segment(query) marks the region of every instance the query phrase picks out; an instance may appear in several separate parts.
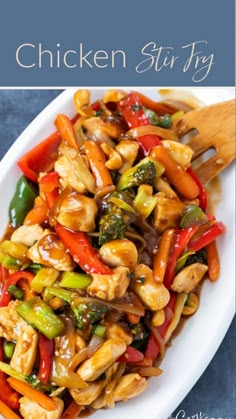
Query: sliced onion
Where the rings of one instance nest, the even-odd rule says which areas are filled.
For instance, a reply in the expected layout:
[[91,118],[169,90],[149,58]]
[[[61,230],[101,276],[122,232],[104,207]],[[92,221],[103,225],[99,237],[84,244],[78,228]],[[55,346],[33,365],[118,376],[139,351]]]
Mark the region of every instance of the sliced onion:
[[80,304],[87,304],[92,303],[101,304],[106,306],[111,309],[114,309],[120,312],[135,314],[139,316],[144,316],[145,312],[144,308],[142,307],[138,307],[132,304],[126,303],[116,302],[118,303],[113,303],[105,301],[90,297],[78,297],[73,300],[72,304],[72,308],[75,307]]
[[159,346],[160,351],[160,355],[161,359],[163,359],[165,351],[165,341],[162,337],[156,327],[150,327],[151,331],[155,339]]
[[71,389],[83,389],[87,387],[88,385],[79,375],[72,371],[68,369],[69,368],[61,363],[55,362],[54,361],[53,367],[53,371],[51,377],[51,382],[56,385],[60,387],[65,387]]
[[90,340],[88,347],[88,356],[90,357],[101,347],[104,342],[104,339],[103,339],[99,336],[95,334],[93,334],[92,338]]
[[145,126],[141,126],[130,130],[125,134],[127,135],[129,139],[133,139],[147,135],[156,135],[162,138],[167,140],[178,141],[178,138],[174,130],[169,129],[165,129],[157,126],[147,125]]
[[173,318],[169,326],[165,335],[165,343],[167,343],[170,338],[172,334],[176,328],[180,320],[183,308],[187,299],[187,294],[183,292],[183,293],[178,294],[175,307],[174,314]]
[[149,366],[151,367],[141,367],[137,369],[135,369],[135,372],[139,374],[143,377],[149,377],[158,376],[162,374],[163,370],[161,368],[153,366]]
[[78,365],[89,357],[88,350],[88,348],[87,347],[82,349],[73,357],[68,366],[69,369],[73,371],[74,369],[78,367]]
[[125,371],[126,365],[125,363],[120,363],[116,372],[113,376],[109,383],[107,385],[105,389],[105,403],[106,407],[110,408],[114,407],[113,392],[118,382],[118,381]]

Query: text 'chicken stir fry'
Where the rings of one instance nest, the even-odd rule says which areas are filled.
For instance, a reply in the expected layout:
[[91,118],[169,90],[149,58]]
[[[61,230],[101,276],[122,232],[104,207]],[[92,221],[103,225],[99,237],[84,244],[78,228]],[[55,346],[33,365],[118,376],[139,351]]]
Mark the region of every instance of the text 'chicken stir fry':
[[9,207],[10,222],[0,247],[0,413],[7,418],[73,419],[101,408],[111,408],[118,402],[138,396],[147,387],[147,378],[161,373],[158,363],[163,358],[166,346],[182,317],[194,314],[199,305],[197,287],[206,276],[213,282],[218,278],[220,266],[215,240],[226,228],[208,213],[206,192],[191,167],[192,150],[180,142],[178,136],[178,124],[184,112],[173,105],[153,101],[139,93],[114,90],[107,91],[102,99],[90,104],[90,91],[78,90],[74,96],[76,115],[71,121],[65,114],[59,114],[55,121],[57,131],[22,157],[18,164],[23,173]]

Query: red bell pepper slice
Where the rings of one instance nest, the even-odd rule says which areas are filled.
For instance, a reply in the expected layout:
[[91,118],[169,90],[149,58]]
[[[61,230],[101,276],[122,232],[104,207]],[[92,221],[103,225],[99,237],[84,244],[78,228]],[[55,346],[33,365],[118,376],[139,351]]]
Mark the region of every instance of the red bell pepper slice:
[[[54,227],[57,234],[64,245],[69,251],[71,255],[75,261],[82,269],[89,273],[112,274],[113,272],[108,266],[103,263],[97,250],[93,248],[87,236],[84,232],[73,232],[68,230],[62,226],[58,222]],[[42,188],[45,192],[46,201],[49,209],[51,209],[55,202],[58,196],[58,192],[56,176],[53,174],[57,172],[52,172],[44,176],[43,176],[41,180]],[[55,187],[53,190],[53,186]]]
[[131,347],[133,346],[128,346],[124,354],[121,355],[118,360],[119,362],[130,363],[135,363],[143,361],[144,357],[144,354],[135,348]]
[[[151,358],[153,363],[155,362],[157,358],[160,351],[159,345],[155,338],[155,337],[153,333],[151,333],[146,347],[145,354],[145,358]],[[171,316],[166,316],[166,320],[164,322],[162,326],[157,327],[157,329],[163,339],[165,335],[172,320]],[[167,305],[164,309],[166,315],[167,309],[171,309],[173,313],[175,311],[174,310],[176,302],[176,295],[174,292],[170,292],[170,299]]]
[[[141,101],[139,97],[136,93],[130,93],[123,99],[118,103],[118,107],[130,129],[135,128],[140,126],[151,125],[150,122],[143,109]],[[136,139],[139,144],[140,145],[144,155],[147,155],[153,147],[161,144],[160,139],[157,135],[144,135]]]
[[199,203],[200,208],[205,212],[207,208],[208,200],[207,194],[205,189],[203,185],[195,173],[192,169],[193,168],[188,168],[187,171],[192,178],[195,182],[199,188],[199,194],[197,198],[198,198],[200,202]]
[[196,252],[205,247],[210,243],[213,241],[220,235],[226,231],[226,229],[225,225],[221,222],[217,222],[214,224],[206,231],[199,237],[195,239],[194,238],[190,241],[187,248]]
[[84,232],[73,232],[68,230],[61,225],[57,224],[55,227],[55,231],[64,245],[69,251],[71,255],[75,261],[84,271],[89,273],[108,274],[112,274],[113,272],[108,266],[103,263],[97,250],[93,248],[87,236]]
[[4,307],[7,306],[11,299],[12,295],[8,291],[9,286],[13,284],[16,285],[18,282],[19,281],[23,279],[30,283],[34,277],[34,274],[30,272],[26,271],[18,271],[9,276],[3,286],[2,290],[2,294],[0,298],[0,307]]
[[0,264],[0,283],[3,284],[4,284],[4,283],[8,277],[8,270],[1,265],[3,264]]
[[54,355],[54,341],[53,339],[49,339],[41,333],[39,333],[39,366],[38,377],[40,381],[44,384],[46,384],[49,380],[51,374],[52,366]]
[[[8,407],[16,411],[19,407],[19,394],[11,388],[6,379],[6,374],[1,371],[0,372],[0,400],[5,403]],[[2,339],[0,337],[0,361],[4,360],[3,359]]]
[[172,251],[172,252],[169,256],[169,263],[168,263],[164,279],[164,284],[168,290],[169,289],[170,289],[174,276],[175,272],[175,269],[177,261],[183,252],[194,234],[197,230],[199,226],[195,225],[185,229],[180,229],[176,231],[176,234],[174,244]]
[[40,172],[45,172],[49,171],[52,167],[57,157],[57,153],[59,145],[61,141],[60,133],[55,132],[42,142],[28,152],[22,156],[18,162],[19,167],[27,178],[34,182],[38,182],[38,176]]

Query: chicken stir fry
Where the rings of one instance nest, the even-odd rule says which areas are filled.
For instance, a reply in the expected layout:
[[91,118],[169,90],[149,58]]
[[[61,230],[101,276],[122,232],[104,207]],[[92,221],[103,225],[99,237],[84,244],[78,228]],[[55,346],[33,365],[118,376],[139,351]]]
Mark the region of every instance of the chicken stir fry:
[[162,372],[156,363],[164,356],[166,346],[182,317],[194,314],[199,307],[198,288],[207,276],[212,282],[218,278],[220,266],[215,239],[225,230],[225,226],[208,213],[206,192],[191,168],[192,150],[178,140],[176,126],[183,112],[173,106],[153,101],[138,93],[113,90],[106,92],[103,99],[91,103],[89,90],[78,90],[73,97],[77,116],[72,120],[60,113],[55,120],[56,132],[20,159],[18,164],[23,172],[9,207],[10,223],[0,245],[0,413],[14,412],[26,419],[43,418],[48,419],[75,418],[98,409],[114,407],[116,403],[136,397],[146,389],[149,377],[157,376]]

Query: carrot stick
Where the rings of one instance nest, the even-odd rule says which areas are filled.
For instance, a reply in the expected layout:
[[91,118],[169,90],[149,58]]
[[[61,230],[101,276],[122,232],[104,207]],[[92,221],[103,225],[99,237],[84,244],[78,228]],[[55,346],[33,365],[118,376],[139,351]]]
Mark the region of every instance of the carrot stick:
[[205,249],[206,249],[207,259],[208,269],[208,273],[210,281],[213,282],[217,280],[219,276],[220,272],[220,262],[217,248],[216,243],[216,241],[213,241],[207,245]]
[[43,393],[39,391],[34,389],[28,384],[13,377],[9,377],[7,380],[12,388],[22,395],[39,404],[44,409],[49,411],[53,411],[57,409],[57,405],[55,401],[54,400]]
[[24,225],[30,226],[36,224],[40,224],[47,220],[48,216],[47,214],[48,210],[46,203],[45,204],[38,206],[29,211],[24,220]]
[[159,115],[169,114],[173,114],[175,113],[177,109],[176,108],[164,103],[156,102],[152,100],[146,96],[138,92],[135,92],[139,97],[143,106],[155,112]]
[[127,316],[129,323],[134,324],[140,323],[139,322],[141,316],[131,313],[127,313]]
[[65,411],[63,413],[61,417],[61,419],[76,419],[82,408],[81,406],[80,406],[73,400],[69,405]]
[[153,158],[163,164],[165,168],[165,173],[171,184],[175,186],[178,192],[184,197],[188,199],[195,199],[199,194],[199,188],[195,182],[189,174],[174,160],[168,151],[161,145],[160,145],[153,148],[150,154],[150,157]]
[[92,172],[95,178],[97,189],[101,189],[107,186],[113,185],[113,182],[109,171],[105,165],[106,161],[105,156],[99,145],[94,142],[94,141],[89,140],[85,142],[84,146],[86,154],[87,155]]
[[161,238],[157,253],[155,255],[153,261],[153,275],[156,282],[161,283],[163,282],[168,262],[168,261],[170,250],[173,240],[175,233],[175,229],[169,229],[165,230]]
[[78,144],[74,133],[73,126],[71,121],[67,116],[63,114],[59,114],[56,119],[55,122],[56,127],[62,138],[68,145],[78,150]]
[[20,416],[19,416],[3,402],[0,399],[0,414],[2,414],[4,418],[9,419],[20,419]]

